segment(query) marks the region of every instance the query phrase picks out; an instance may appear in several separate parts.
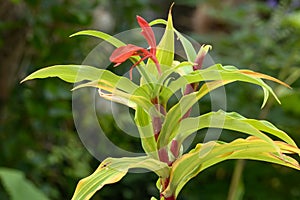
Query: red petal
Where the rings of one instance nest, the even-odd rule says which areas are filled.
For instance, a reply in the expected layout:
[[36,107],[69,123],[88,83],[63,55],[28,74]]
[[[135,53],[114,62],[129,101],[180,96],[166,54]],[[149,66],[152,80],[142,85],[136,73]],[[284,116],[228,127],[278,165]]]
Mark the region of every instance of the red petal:
[[127,44],[129,45],[118,47],[120,48],[115,49],[112,53],[110,57],[110,61],[116,63],[121,63],[125,61],[132,56],[137,55],[139,54],[136,52],[143,51],[143,53],[145,49],[141,47],[130,44]]
[[137,16],[137,20],[139,24],[142,29],[141,35],[142,34],[144,36],[148,43],[150,47],[150,52],[154,55],[156,55],[156,42],[153,30],[152,29],[148,23],[145,19],[139,16]]

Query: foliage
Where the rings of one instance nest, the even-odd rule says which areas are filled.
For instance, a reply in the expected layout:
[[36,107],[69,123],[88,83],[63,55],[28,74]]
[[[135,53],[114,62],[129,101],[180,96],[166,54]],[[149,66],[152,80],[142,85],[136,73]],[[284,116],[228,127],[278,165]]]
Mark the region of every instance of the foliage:
[[12,200],[30,199],[35,200],[48,200],[48,198],[36,187],[29,181],[25,178],[24,173],[20,172],[20,171],[7,168],[0,168],[0,177],[3,183],[3,184],[9,193]]
[[[254,90],[251,86],[244,84],[239,85],[240,90],[236,90],[234,86],[228,86],[226,90],[228,99],[227,104],[229,110],[237,110],[244,115],[266,119],[277,124],[277,126],[285,130],[299,143],[299,122],[300,114],[297,109],[299,93],[299,57],[300,41],[298,36],[299,32],[296,21],[291,22],[291,16],[295,16],[299,11],[299,1],[279,1],[272,6],[263,1],[245,1],[237,4],[225,7],[228,9],[221,9],[217,7],[207,7],[206,13],[212,18],[217,20],[227,27],[231,27],[227,33],[219,28],[208,33],[198,34],[193,34],[193,38],[203,42],[209,41],[215,47],[212,53],[215,60],[233,64],[239,66],[246,66],[251,69],[270,74],[278,78],[291,85],[294,89],[288,90],[280,86],[272,85],[275,91],[283,104],[277,105],[272,98],[262,110],[257,109],[258,98],[261,94],[254,91],[250,94],[249,90]],[[297,172],[279,168],[273,165],[268,166],[262,171],[262,167],[260,164],[247,161],[243,175],[243,183],[244,191],[243,198],[248,199],[264,199],[269,198],[282,199],[284,198],[295,199],[299,198],[299,193],[295,192],[299,186],[298,181],[299,177]],[[225,181],[229,181],[230,177],[231,165],[229,164],[222,164],[223,169],[220,177],[215,176],[222,170],[215,168],[205,174],[206,178],[198,178],[195,181],[205,182],[205,188],[201,192],[207,191],[209,187],[214,187],[216,181],[219,181],[219,187],[226,187]],[[224,191],[208,198],[226,198]],[[211,4],[211,1],[203,1],[203,4],[198,4],[199,8],[206,4]],[[224,136],[225,141],[233,137],[229,134],[229,138]],[[193,193],[192,189],[186,192]],[[290,185],[288,190],[286,185]],[[188,186],[192,186],[193,182]]]
[[[89,174],[93,165],[93,159],[85,149],[75,134],[70,104],[71,100],[70,87],[59,81],[46,81],[40,84],[34,84],[19,85],[20,76],[38,69],[38,68],[46,63],[75,61],[79,62],[85,48],[90,48],[92,44],[88,44],[79,38],[72,40],[64,40],[74,31],[92,25],[92,12],[97,1],[81,1],[71,2],[66,0],[62,1],[53,1],[43,0],[39,1],[25,0],[18,0],[16,4],[19,20],[0,21],[0,29],[1,35],[0,44],[12,35],[3,34],[17,27],[22,30],[27,30],[26,34],[22,35],[22,41],[26,44],[24,53],[21,61],[17,63],[19,65],[18,74],[14,74],[15,84],[7,102],[1,102],[1,107],[5,105],[5,110],[1,112],[0,133],[0,145],[1,157],[0,166],[19,170],[26,174],[26,178],[34,183],[50,199],[62,199],[71,196],[78,179]],[[4,187],[0,184],[0,199],[8,199],[7,192]],[[8,17],[13,9],[5,11]],[[17,41],[14,41],[12,47],[18,46]],[[6,0],[0,2],[1,6],[6,3]],[[49,109],[45,109],[44,105],[49,105]],[[78,49],[71,49],[75,44]],[[77,160],[84,161],[78,164]],[[1,69],[7,67],[3,65]]]
[[[98,190],[107,184],[118,182],[127,172],[131,168],[145,168],[155,172],[159,177],[157,186],[160,192],[160,199],[176,199],[183,186],[192,178],[196,176],[203,170],[215,164],[228,159],[247,159],[260,160],[283,165],[300,170],[298,162],[287,154],[300,154],[300,151],[293,140],[284,132],[277,128],[269,122],[253,119],[248,119],[236,113],[227,113],[221,110],[217,112],[212,112],[196,117],[189,117],[192,106],[210,92],[225,85],[237,81],[252,83],[261,87],[264,95],[262,107],[265,105],[270,94],[279,102],[272,88],[265,83],[263,79],[271,80],[286,86],[286,84],[270,76],[249,70],[240,70],[235,67],[218,64],[202,69],[203,60],[210,47],[203,45],[197,54],[187,39],[174,29],[170,10],[167,21],[161,20],[152,21],[151,25],[160,24],[166,24],[165,32],[157,46],[153,39],[152,28],[138,17],[138,21],[142,29],[142,33],[150,47],[150,51],[131,44],[126,45],[114,37],[106,41],[118,48],[112,53],[111,61],[120,64],[130,58],[142,76],[139,85],[126,78],[114,74],[109,71],[82,65],[60,65],[48,67],[35,72],[28,76],[23,81],[39,78],[43,78],[56,76],[68,82],[74,83],[84,80],[88,81],[73,88],[94,87],[109,93],[100,93],[103,98],[125,104],[135,110],[135,119],[140,135],[142,146],[147,156],[142,157],[122,158],[117,159],[111,158],[104,160],[95,172],[78,183],[73,199],[88,199]],[[204,128],[221,128],[241,132],[251,136],[245,139],[237,139],[228,143],[220,141],[215,141],[200,143],[193,149],[185,154],[181,151],[183,142],[191,133]],[[187,56],[188,60],[181,62],[174,60],[174,33],[178,36]],[[168,108],[168,103],[173,94],[181,88],[182,96],[176,104]],[[74,35],[91,35],[103,39],[107,39],[107,35],[101,32],[85,31]],[[272,140],[266,133],[274,136],[283,141]],[[172,74],[176,74],[180,77],[176,79]],[[143,62],[145,58],[150,58],[147,62]]]
[[[44,81],[40,83],[18,84],[24,75],[32,72],[44,65],[49,65],[55,63],[81,62],[85,54],[99,41],[76,37],[71,40],[67,37],[76,31],[81,29],[102,27],[103,24],[97,22],[98,16],[94,15],[101,8],[114,17],[113,21],[117,21],[124,30],[127,24],[131,24],[134,20],[130,17],[126,19],[119,15],[121,9],[117,6],[126,7],[126,14],[131,13],[135,16],[137,11],[141,12],[149,7],[150,2],[135,0],[129,2],[100,0],[85,1],[55,0],[3,0],[0,7],[5,17],[0,19],[0,54],[2,54],[1,48],[11,47],[11,51],[7,51],[10,55],[18,50],[18,42],[12,38],[16,34],[21,35],[21,40],[25,45],[20,61],[16,61],[18,71],[12,74],[13,88],[7,101],[0,103],[0,136],[0,145],[1,157],[0,166],[17,169],[25,173],[27,178],[40,188],[50,199],[58,199],[71,198],[74,189],[79,178],[87,176],[98,163],[83,146],[74,131],[75,130],[71,110],[71,101],[70,86],[57,80]],[[109,129],[109,137],[122,146],[132,148],[132,141],[125,138],[120,139],[120,131],[108,115],[101,119]],[[127,178],[115,187],[131,185],[127,190],[118,190],[119,193],[107,190],[102,193],[100,198],[107,196],[111,198],[114,194],[126,198],[135,185],[142,184],[138,178]],[[6,189],[0,183],[0,199],[8,199]],[[5,2],[13,2],[17,9],[5,9]],[[19,18],[6,21],[6,16],[10,16],[15,13]],[[112,26],[113,31],[119,31],[119,26]],[[3,64],[0,67],[9,70],[9,66]],[[140,196],[145,196],[141,189]],[[4,62],[7,54],[3,54]],[[5,107],[5,111],[1,111],[2,106]],[[140,5],[137,9],[133,4]],[[9,42],[9,46],[2,45]],[[2,92],[5,88],[1,85]],[[2,70],[5,75],[6,70]],[[83,161],[78,164],[78,160]],[[26,34],[21,33],[25,30]],[[5,34],[7,32],[12,34]]]

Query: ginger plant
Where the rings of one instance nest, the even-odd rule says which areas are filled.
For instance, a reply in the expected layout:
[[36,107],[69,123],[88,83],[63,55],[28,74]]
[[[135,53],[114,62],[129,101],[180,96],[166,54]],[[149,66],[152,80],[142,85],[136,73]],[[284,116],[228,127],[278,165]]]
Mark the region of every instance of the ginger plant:
[[[133,64],[130,70],[130,78],[119,76],[107,70],[85,65],[57,65],[44,68],[37,71],[26,77],[23,81],[40,78],[57,77],[69,83],[80,83],[73,90],[86,87],[93,87],[99,90],[102,98],[124,104],[135,110],[135,123],[138,129],[142,146],[146,156],[114,158],[109,157],[103,161],[93,174],[81,180],[78,184],[72,199],[77,200],[89,199],[105,185],[117,182],[128,173],[129,168],[142,168],[155,172],[158,177],[157,185],[160,200],[175,200],[180,192],[187,182],[207,168],[228,159],[247,159],[263,161],[274,163],[300,170],[299,163],[288,154],[300,154],[300,150],[295,143],[284,131],[280,130],[268,121],[245,118],[236,112],[214,111],[194,117],[190,116],[192,106],[213,90],[233,82],[240,81],[257,85],[261,87],[264,93],[263,107],[270,94],[279,102],[278,98],[270,86],[263,81],[264,79],[276,82],[287,87],[288,85],[273,77],[246,69],[239,69],[233,66],[223,66],[219,64],[215,64],[206,68],[202,67],[204,59],[210,49],[210,45],[202,45],[198,53],[189,40],[174,28],[170,9],[167,20],[159,19],[155,20],[150,23],[138,15],[137,20],[141,28],[141,33],[149,45],[149,49],[131,44],[125,44],[120,40],[103,32],[92,30],[79,31],[71,36],[87,35],[96,37],[105,40],[116,47],[110,57],[110,61],[118,66],[130,58]],[[249,135],[247,139],[240,138],[228,143],[219,140],[199,143],[189,152],[182,152],[182,143],[193,133],[204,128],[212,128],[225,129],[239,132]],[[175,35],[184,48],[187,60],[180,62],[174,59],[175,45]],[[161,24],[166,26],[165,31],[158,45],[151,26]],[[167,107],[171,97],[179,90],[182,95],[175,105]],[[132,82],[132,70],[135,66],[141,76],[139,84]],[[278,140],[271,139],[269,135],[275,136]]]

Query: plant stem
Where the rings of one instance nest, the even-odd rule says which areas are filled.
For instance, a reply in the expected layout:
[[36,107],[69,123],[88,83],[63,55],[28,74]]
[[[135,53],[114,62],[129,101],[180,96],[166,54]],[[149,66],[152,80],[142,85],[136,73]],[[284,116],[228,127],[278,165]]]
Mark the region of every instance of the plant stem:
[[227,200],[234,200],[241,199],[237,197],[239,197],[241,196],[239,192],[239,186],[241,183],[243,171],[245,164],[246,161],[244,160],[237,160],[237,162],[235,166],[234,172],[232,177],[230,186],[228,195]]
[[[244,160],[238,160],[236,163],[231,181],[229,191],[227,198],[227,200],[237,200],[240,195],[239,192],[239,184],[241,183],[242,179],[242,174],[247,161]],[[274,99],[271,99],[261,111],[259,115],[259,119],[265,119],[270,110],[274,102]]]
[[[207,49],[202,50],[202,46],[199,52],[200,52],[197,56],[195,62],[196,64],[197,65],[193,66],[193,70],[200,70],[202,67],[203,62],[205,57],[207,53]],[[173,163],[174,162],[169,160],[168,155],[168,150],[167,150],[163,147],[163,148],[158,150],[160,160],[167,163],[171,167]],[[175,158],[176,160],[179,155],[180,147],[177,141],[173,139],[171,145],[170,150],[171,152]],[[197,91],[197,90],[199,83],[190,83],[192,84],[187,84],[183,95],[187,95],[193,92]],[[169,184],[169,178],[165,178],[167,179],[161,179],[162,191],[166,189]],[[153,104],[156,105],[156,108],[160,108],[161,105],[158,103],[159,98],[154,98],[152,101]],[[183,115],[181,120],[190,116],[191,110],[193,108],[191,108]],[[164,197],[165,200],[176,200],[175,195],[173,194],[169,197]],[[154,130],[155,134],[157,134],[156,139],[157,140],[158,135],[160,131],[159,132],[155,129],[157,128],[161,129],[161,126],[155,125]],[[161,193],[161,197],[163,196]],[[166,112],[162,113],[165,114],[165,113]]]
[[169,197],[165,198],[165,200],[176,200],[174,196]]

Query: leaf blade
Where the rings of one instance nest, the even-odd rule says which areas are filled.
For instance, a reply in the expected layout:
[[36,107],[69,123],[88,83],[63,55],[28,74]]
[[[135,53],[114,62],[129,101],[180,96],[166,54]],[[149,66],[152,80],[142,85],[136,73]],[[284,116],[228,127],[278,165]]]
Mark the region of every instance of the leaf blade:
[[[283,154],[280,156],[276,156],[274,153],[274,148],[265,141],[255,137],[250,137],[246,139],[237,139],[230,143],[225,143],[221,144],[217,142],[213,141],[203,144],[198,144],[195,149],[192,150],[174,162],[172,169],[171,168],[170,182],[168,186],[165,191],[163,191],[164,197],[175,193],[175,196],[177,196],[186,183],[191,179],[207,168],[213,165],[229,159],[249,159],[254,160],[265,161],[278,164],[300,170],[300,166],[298,162],[294,159],[290,157]],[[287,148],[289,148],[289,145],[279,142],[275,141],[276,145],[278,144],[283,152]],[[292,151],[292,153],[299,153],[300,149],[297,148]]]
[[24,173],[21,171],[13,169],[1,167],[0,170],[0,179],[2,180],[3,184],[10,196],[12,200],[21,200],[25,199],[38,200],[48,200],[48,199],[33,183],[26,179]]
[[136,168],[142,168],[150,170],[155,172],[159,176],[164,177],[168,176],[169,172],[169,167],[164,163],[146,156],[140,156],[142,157],[137,157],[109,158],[105,159],[100,165],[94,173],[84,179],[80,180],[73,195],[72,200],[85,200],[90,198],[95,192],[99,190],[105,185],[117,182],[123,178],[127,173],[129,169]]
[[171,66],[173,62],[174,58],[174,29],[173,25],[171,12],[172,8],[172,5],[169,11],[168,18],[165,31],[163,36],[157,47],[157,51],[156,55],[159,62],[162,66]]
[[113,87],[117,87],[129,93],[132,93],[139,87],[127,78],[118,76],[111,72],[107,70],[99,69],[91,66],[85,65],[53,65],[55,66],[50,66],[39,70],[31,74],[21,81],[21,83],[29,80],[41,78],[57,77],[67,82],[72,83],[76,83],[85,80],[93,81],[102,79],[108,83],[110,83]]
[[114,46],[117,47],[125,46],[126,44],[120,40],[106,33],[100,31],[92,30],[84,30],[75,33],[69,36],[71,37],[83,35],[96,37],[97,38],[102,39],[108,42]]

